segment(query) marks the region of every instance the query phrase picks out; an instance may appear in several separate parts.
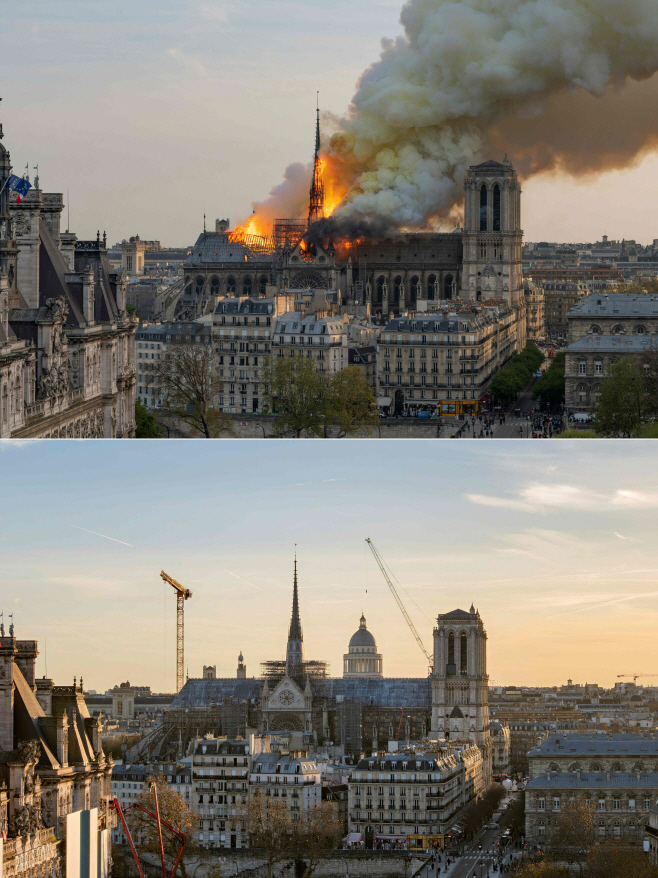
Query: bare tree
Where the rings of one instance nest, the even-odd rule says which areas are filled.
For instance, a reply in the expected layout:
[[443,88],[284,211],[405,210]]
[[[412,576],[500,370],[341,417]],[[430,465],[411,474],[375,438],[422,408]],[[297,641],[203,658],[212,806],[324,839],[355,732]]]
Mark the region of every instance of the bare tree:
[[161,359],[151,362],[147,375],[147,384],[154,389],[161,402],[160,411],[175,419],[183,422],[206,438],[214,438],[224,434],[233,435],[233,420],[216,407],[216,401],[221,385],[214,360],[211,344],[177,344],[171,346]]
[[310,878],[320,862],[325,859],[328,853],[338,847],[342,839],[342,825],[339,816],[337,803],[325,801],[301,813],[298,820],[294,821],[293,840],[295,848],[295,859],[304,863],[304,867],[300,878]]
[[273,868],[278,863],[289,860],[294,856],[293,831],[293,823],[284,800],[271,798],[262,794],[256,790],[245,807],[241,809],[240,818],[247,832],[250,848],[258,848],[267,860],[268,878],[272,878]]
[[[195,838],[199,820],[180,794],[168,786],[163,776],[148,778],[156,781],[160,816],[187,837],[185,852],[179,866],[181,878],[188,878],[188,869],[192,858],[200,859],[195,853],[196,843]],[[158,832],[156,822],[139,809],[132,809],[125,815],[131,834],[139,849],[156,854],[160,853]],[[163,827],[163,845],[166,862],[170,870],[178,854],[180,843],[175,835]],[[149,782],[148,786],[136,801],[152,812],[155,812],[153,789]]]
[[595,840],[595,822],[593,809],[587,800],[579,799],[574,799],[563,806],[557,819],[557,825],[552,832],[550,840],[551,854],[554,859],[571,863],[582,863],[590,852]]

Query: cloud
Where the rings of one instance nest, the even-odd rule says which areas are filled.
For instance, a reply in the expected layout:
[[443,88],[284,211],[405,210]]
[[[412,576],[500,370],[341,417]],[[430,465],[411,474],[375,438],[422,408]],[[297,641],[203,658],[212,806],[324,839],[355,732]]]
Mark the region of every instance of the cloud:
[[560,509],[602,512],[625,510],[658,508],[658,492],[619,489],[610,493],[602,493],[570,485],[557,485],[535,482],[527,485],[515,493],[517,497],[506,497],[478,494],[465,494],[466,499],[473,503],[490,507],[508,509],[533,513],[541,513]]
[[201,77],[208,77],[209,73],[206,67],[200,62],[194,58],[186,54],[178,48],[169,48],[167,51],[167,55],[192,72]]
[[626,536],[617,532],[614,532],[615,537],[621,540],[636,543],[640,543],[643,541],[641,539]]

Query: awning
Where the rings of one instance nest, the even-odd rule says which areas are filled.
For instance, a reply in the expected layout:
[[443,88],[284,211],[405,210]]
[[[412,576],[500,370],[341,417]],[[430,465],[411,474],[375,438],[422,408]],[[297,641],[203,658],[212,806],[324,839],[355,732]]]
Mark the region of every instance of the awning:
[[375,835],[375,840],[402,841],[407,841],[407,835],[398,836],[392,835]]
[[344,840],[344,842],[348,844],[359,843],[363,840],[363,833],[350,832]]

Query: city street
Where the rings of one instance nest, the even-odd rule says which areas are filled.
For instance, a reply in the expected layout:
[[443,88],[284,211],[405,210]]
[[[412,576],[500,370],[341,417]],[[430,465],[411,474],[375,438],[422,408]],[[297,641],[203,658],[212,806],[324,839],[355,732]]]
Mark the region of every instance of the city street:
[[[467,847],[463,855],[453,861],[452,857],[450,866],[446,872],[447,856],[442,854],[442,863],[437,862],[434,870],[429,863],[419,874],[419,878],[489,878],[501,875],[500,871],[493,871],[493,866],[497,858],[497,843],[499,835],[499,830],[484,830],[471,845]],[[519,857],[519,853],[515,849],[505,855],[503,861],[505,865],[509,864],[511,856]],[[482,844],[482,851],[478,850],[478,844]]]

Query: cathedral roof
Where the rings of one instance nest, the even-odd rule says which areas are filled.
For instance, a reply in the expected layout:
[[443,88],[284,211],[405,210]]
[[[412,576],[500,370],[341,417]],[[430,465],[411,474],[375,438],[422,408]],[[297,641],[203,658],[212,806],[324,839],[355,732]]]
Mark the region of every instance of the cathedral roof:
[[502,163],[498,162],[494,160],[489,160],[473,167],[476,169],[489,168],[503,168],[506,166]]
[[349,648],[356,647],[371,647],[376,650],[376,642],[374,636],[367,630],[365,617],[362,613],[359,629],[352,636],[349,643]]

